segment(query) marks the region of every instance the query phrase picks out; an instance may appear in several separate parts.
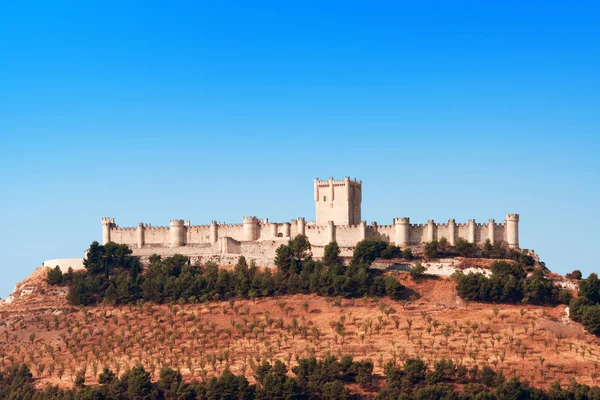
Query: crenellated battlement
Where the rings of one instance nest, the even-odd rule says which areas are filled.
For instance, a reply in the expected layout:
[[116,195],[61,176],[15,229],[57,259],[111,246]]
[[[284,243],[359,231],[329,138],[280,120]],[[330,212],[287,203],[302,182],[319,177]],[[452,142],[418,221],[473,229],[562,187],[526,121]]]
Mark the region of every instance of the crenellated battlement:
[[244,216],[241,223],[231,224],[212,220],[210,224],[192,225],[189,220],[177,219],[170,220],[168,226],[152,226],[151,224],[139,223],[134,227],[121,227],[116,225],[114,218],[107,217],[101,218],[103,243],[114,242],[127,244],[133,248],[148,251],[156,249],[187,247],[191,249],[205,249],[206,251],[229,252],[256,247],[258,254],[263,255],[276,249],[279,238],[291,238],[299,234],[306,235],[311,243],[316,247],[322,248],[332,241],[337,241],[342,248],[350,248],[360,241],[366,239],[381,240],[401,246],[411,246],[445,238],[452,245],[461,239],[480,245],[488,240],[493,243],[501,241],[507,243],[512,248],[519,248],[518,232],[519,214],[506,214],[506,219],[498,224],[494,218],[485,223],[478,223],[473,219],[458,223],[453,219],[437,224],[432,218],[425,223],[412,223],[408,217],[397,217],[392,219],[392,224],[380,225],[375,222],[368,224],[361,219],[362,181],[346,177],[340,180],[330,178],[326,180],[314,179],[314,190],[316,209],[316,221],[307,221],[303,216],[286,222],[273,222],[266,218],[259,219],[255,216]]
[[319,178],[315,178],[315,183],[320,187],[327,187],[331,184],[342,186],[348,183],[355,185],[362,185],[362,181],[360,180],[355,179],[357,178],[350,179],[350,177],[345,177],[345,179],[341,180],[335,180],[332,176],[330,179],[326,180],[320,180]]
[[171,228],[168,226],[153,226],[148,224],[148,225],[145,226],[145,229],[148,230],[160,231],[165,230],[163,231],[167,231]]

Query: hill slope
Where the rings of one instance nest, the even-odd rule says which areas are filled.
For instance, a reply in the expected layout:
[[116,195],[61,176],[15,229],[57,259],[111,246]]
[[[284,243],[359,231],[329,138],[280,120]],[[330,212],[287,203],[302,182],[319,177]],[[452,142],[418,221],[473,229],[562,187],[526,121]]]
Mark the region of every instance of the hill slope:
[[547,386],[559,378],[565,384],[571,376],[583,383],[594,384],[598,373],[599,341],[565,316],[565,306],[550,307],[465,303],[456,295],[454,282],[447,278],[432,278],[415,283],[407,273],[397,273],[398,279],[414,293],[412,302],[398,302],[388,299],[331,299],[310,295],[300,295],[204,304],[164,305],[149,304],[119,307],[71,307],[66,300],[66,287],[47,286],[44,279],[48,269],[41,268],[18,285],[11,302],[0,304],[0,354],[5,365],[13,361],[26,361],[41,385],[48,383],[71,386],[76,372],[86,369],[86,383],[93,383],[104,364],[121,373],[128,367],[140,362],[156,376],[162,364],[181,369],[184,378],[202,379],[220,373],[228,363],[234,373],[243,373],[252,380],[252,365],[263,359],[279,359],[293,366],[297,357],[350,354],[356,359],[371,358],[375,364],[375,373],[383,374],[381,366],[390,359],[400,362],[407,357],[419,356],[428,361],[443,358],[452,358],[467,365],[488,364],[510,376],[514,374],[528,379],[538,386]]

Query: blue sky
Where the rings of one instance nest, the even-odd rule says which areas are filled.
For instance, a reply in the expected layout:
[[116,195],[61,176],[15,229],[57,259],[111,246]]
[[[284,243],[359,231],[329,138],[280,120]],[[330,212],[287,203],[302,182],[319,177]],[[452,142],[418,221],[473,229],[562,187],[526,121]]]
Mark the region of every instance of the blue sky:
[[244,214],[284,221],[301,216],[314,219],[312,178],[353,176],[363,180],[363,219],[390,225],[394,217],[409,216],[413,222],[503,219],[506,213],[521,213],[520,245],[536,250],[551,269],[563,273],[579,268],[586,274],[597,270],[600,179],[600,31],[598,2],[286,2],[93,2],[23,2],[5,2],[0,5],[0,200],[1,296],[46,259],[81,256],[91,241],[101,239],[100,217],[110,216],[123,226],[144,222],[165,226],[174,217],[205,224],[213,220],[239,222]]

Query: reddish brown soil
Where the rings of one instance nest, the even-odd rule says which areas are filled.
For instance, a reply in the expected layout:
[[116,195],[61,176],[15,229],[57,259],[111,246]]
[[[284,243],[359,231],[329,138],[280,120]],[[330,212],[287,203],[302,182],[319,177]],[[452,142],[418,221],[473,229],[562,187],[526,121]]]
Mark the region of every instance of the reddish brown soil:
[[32,294],[19,297],[11,304],[0,304],[0,360],[5,366],[12,362],[28,362],[40,385],[48,383],[70,386],[77,371],[86,369],[86,383],[93,383],[104,365],[121,373],[128,367],[140,362],[156,377],[162,364],[178,368],[186,378],[202,379],[220,373],[227,363],[235,373],[243,373],[253,380],[252,366],[262,360],[280,359],[292,367],[298,357],[351,354],[357,359],[369,358],[375,362],[375,373],[382,374],[382,363],[393,360],[400,364],[407,357],[421,356],[428,362],[445,357],[470,365],[488,364],[510,376],[517,375],[528,379],[538,386],[546,386],[558,379],[565,383],[570,379],[589,384],[596,383],[600,351],[598,338],[585,333],[581,325],[571,322],[564,314],[564,307],[539,307],[514,305],[466,304],[456,295],[454,282],[444,278],[413,282],[408,274],[396,273],[401,282],[413,292],[413,301],[328,299],[312,295],[300,295],[241,301],[191,305],[151,305],[115,307],[69,307],[64,292],[44,283],[46,270],[39,269],[23,284],[35,290]]

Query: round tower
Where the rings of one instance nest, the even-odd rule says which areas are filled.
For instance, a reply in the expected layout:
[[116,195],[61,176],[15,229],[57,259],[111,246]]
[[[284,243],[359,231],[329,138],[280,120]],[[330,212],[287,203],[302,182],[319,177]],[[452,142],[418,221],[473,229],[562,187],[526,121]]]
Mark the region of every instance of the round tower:
[[305,218],[304,218],[301,217],[300,219],[299,217],[297,221],[298,235],[306,235],[305,231],[306,223]]
[[256,241],[259,237],[259,227],[257,218],[253,216],[249,217],[243,217],[243,237],[244,241]]
[[471,243],[476,243],[475,238],[475,227],[476,229],[475,221],[474,219],[470,219],[468,222],[468,238],[467,240]]
[[488,225],[488,237],[490,241],[491,245],[495,243],[495,228],[496,226],[495,221],[494,219],[490,219]]
[[288,222],[284,223],[283,224],[283,233],[283,237],[288,238],[290,238],[291,234],[291,224]]
[[506,236],[509,247],[517,249],[519,248],[519,235],[518,230],[519,218],[519,214],[507,214],[505,223],[506,231]]
[[335,226],[334,221],[328,221],[328,231],[327,229],[328,237],[328,243],[334,242],[335,240]]
[[145,228],[143,223],[138,223],[137,231],[136,232],[137,240],[137,244],[138,248],[142,248],[145,242],[145,231],[144,233]]
[[209,242],[212,244],[216,243],[218,240],[218,226],[216,221],[212,221],[210,226],[209,229]]
[[448,241],[451,246],[454,246],[456,243],[456,223],[454,219],[450,219],[448,222],[448,234],[449,236]]
[[396,233],[396,238],[395,242],[397,246],[405,246],[409,244],[409,228],[410,222],[409,218],[395,218],[394,222]]
[[179,247],[185,245],[185,240],[186,234],[184,224],[184,220],[170,220],[170,239],[171,247]]
[[110,232],[111,229],[114,224],[114,219],[112,218],[102,218],[102,244],[105,245],[111,241],[111,237]]
[[269,229],[270,237],[273,238],[277,238],[278,232],[278,224],[276,223],[270,223],[269,225]]
[[427,225],[427,242],[431,242],[435,240],[435,225],[434,220],[428,220]]
[[361,221],[359,225],[360,240],[365,240],[366,238],[366,221]]

